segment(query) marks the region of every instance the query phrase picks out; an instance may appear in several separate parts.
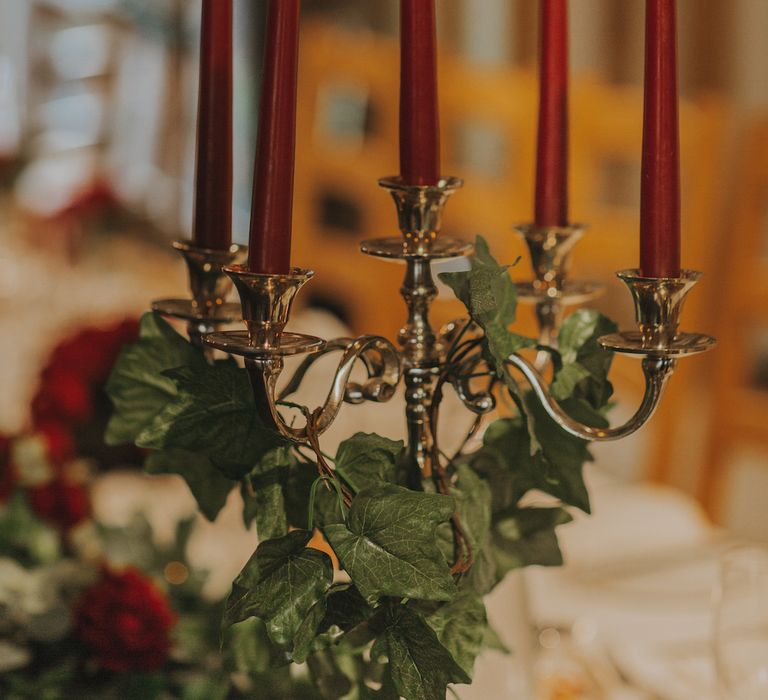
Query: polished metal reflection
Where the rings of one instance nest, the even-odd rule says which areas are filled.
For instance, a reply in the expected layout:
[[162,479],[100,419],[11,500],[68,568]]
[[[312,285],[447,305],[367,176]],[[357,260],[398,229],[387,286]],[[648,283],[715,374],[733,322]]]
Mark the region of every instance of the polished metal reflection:
[[227,298],[232,288],[232,282],[222,269],[226,266],[241,263],[247,256],[247,247],[235,244],[231,245],[227,250],[217,250],[199,247],[187,239],[173,242],[173,246],[182,256],[187,266],[191,299],[165,299],[155,300],[152,304],[152,310],[167,316],[187,321],[188,334],[192,343],[198,346],[202,346],[202,336],[214,331],[219,325],[233,322],[241,317],[238,303],[227,302]]
[[[407,307],[407,320],[397,335],[399,349],[378,335],[329,340],[285,331],[295,296],[314,273],[296,268],[286,275],[257,274],[231,264],[225,270],[238,290],[247,331],[211,332],[203,341],[210,347],[244,357],[253,387],[257,410],[263,421],[292,442],[310,444],[334,423],[343,402],[388,401],[403,380],[409,456],[413,474],[428,478],[439,467],[436,422],[443,384],[451,385],[466,408],[477,416],[467,436],[475,435],[483,416],[495,410],[499,376],[489,368],[476,327],[468,318],[454,321],[435,334],[430,322],[430,308],[437,294],[430,264],[435,260],[468,255],[473,247],[464,241],[439,237],[443,209],[449,197],[462,183],[449,177],[432,186],[407,187],[394,177],[379,181],[396,203],[401,236],[364,241],[360,249],[369,255],[403,261],[406,270],[400,292]],[[678,327],[682,303],[700,274],[687,270],[678,278],[643,278],[633,270],[618,274],[627,283],[635,303],[639,330],[606,335],[598,340],[607,349],[641,356],[646,389],[637,412],[624,425],[606,428],[585,425],[571,418],[553,397],[541,372],[541,353],[535,364],[516,352],[507,359],[506,370],[520,372],[550,417],[569,434],[586,440],[605,441],[621,439],[641,428],[652,416],[679,357],[709,349],[715,340],[702,334],[679,333]],[[600,292],[600,285],[568,280],[570,256],[585,227],[579,226],[557,227],[518,226],[518,230],[525,237],[535,273],[534,281],[521,285],[520,298],[536,303],[541,341],[554,346],[564,306],[585,301]],[[323,405],[306,412],[303,426],[287,421],[280,413],[317,359],[333,352],[342,353]],[[284,368],[285,356],[305,355],[281,391],[276,388]],[[362,381],[351,379],[354,366],[364,367],[367,377]],[[484,382],[479,388],[473,383],[477,377]]]
[[[300,443],[310,443],[311,433],[316,436],[322,435],[332,424],[344,402],[357,404],[363,401],[384,402],[392,398],[400,379],[400,364],[396,350],[386,339],[376,336],[361,336],[340,347],[334,343],[330,344],[330,351],[341,350],[342,354],[332,380],[331,387],[324,403],[309,414],[306,424],[298,427],[286,421],[280,413],[278,404],[290,395],[283,392],[278,397],[277,382],[283,367],[282,357],[276,356],[246,359],[246,366],[251,379],[258,413],[265,424],[272,427],[289,440]],[[361,383],[351,381],[352,370],[358,363],[367,369],[367,380]],[[292,390],[298,389],[299,381]]]
[[571,254],[576,244],[584,235],[586,227],[579,224],[564,226],[538,226],[533,224],[516,225],[515,230],[521,235],[527,246],[534,274],[533,289],[540,294],[552,297],[560,296],[570,270]]
[[389,191],[395,203],[397,209],[398,225],[402,234],[403,251],[409,253],[428,254],[441,229],[443,211],[448,198],[464,184],[459,178],[450,177],[441,179],[437,184],[420,186],[403,184],[399,177],[380,178],[379,183],[381,187]]
[[[376,336],[363,336],[353,339],[339,339],[327,342],[318,337],[284,331],[295,297],[303,286],[314,275],[313,271],[296,268],[286,275],[254,273],[239,267],[230,267],[225,270],[233,281],[241,299],[243,318],[248,331],[224,331],[207,335],[204,340],[206,346],[244,357],[251,381],[258,414],[264,422],[289,440],[305,444],[326,431],[336,417],[343,402],[356,403],[367,401],[383,402],[391,399],[400,380],[400,361],[394,346],[386,339]],[[304,426],[296,426],[284,420],[279,408],[281,402],[298,389],[307,370],[317,357],[339,350],[342,355],[333,377],[331,387],[324,404],[308,414]],[[295,372],[286,389],[278,394],[277,383],[284,368],[284,357],[310,353]],[[352,369],[359,363],[366,369],[367,379],[362,383],[351,380]]]
[[[533,280],[518,285],[518,297],[521,301],[535,304],[535,312],[539,330],[539,344],[556,348],[558,331],[566,307],[591,300],[602,293],[603,286],[595,283],[569,280],[572,251],[585,232],[586,226],[579,224],[564,226],[540,226],[533,224],[522,224],[514,228],[526,243],[534,275]],[[540,352],[536,359],[536,367],[543,370],[551,356],[546,352]]]
[[247,247],[234,244],[226,250],[218,250],[203,248],[197,246],[188,241],[175,241],[172,246],[183,256],[189,272],[190,289],[192,294],[193,306],[199,311],[201,316],[213,315],[215,309],[224,303],[232,288],[230,280],[223,272],[223,267],[243,262],[247,256]]
[[432,459],[436,451],[435,436],[437,427],[432,425],[432,410],[436,380],[443,360],[443,348],[432,327],[429,318],[430,308],[438,292],[432,275],[431,264],[433,260],[464,256],[471,252],[472,246],[465,242],[447,238],[439,238],[444,208],[449,198],[463,183],[459,178],[442,178],[437,184],[429,186],[404,185],[399,178],[384,178],[379,181],[380,186],[390,192],[395,203],[401,239],[382,239],[362,242],[361,251],[370,255],[403,260],[405,264],[405,275],[400,291],[407,307],[407,321],[398,333],[397,340],[403,365],[408,454],[410,463],[419,474],[429,476],[432,472]]
[[702,276],[701,272],[682,270],[679,278],[650,278],[641,276],[638,270],[624,270],[616,274],[628,286],[633,299],[637,323],[641,333],[644,346],[648,349],[663,349],[674,342],[678,332],[680,316],[684,302],[689,292]]
[[243,318],[248,332],[250,347],[268,349],[279,346],[280,335],[284,329],[289,319],[291,307],[298,291],[313,277],[315,271],[297,268],[293,268],[288,274],[271,274],[251,272],[241,266],[231,266],[223,269],[234,284],[240,298]]

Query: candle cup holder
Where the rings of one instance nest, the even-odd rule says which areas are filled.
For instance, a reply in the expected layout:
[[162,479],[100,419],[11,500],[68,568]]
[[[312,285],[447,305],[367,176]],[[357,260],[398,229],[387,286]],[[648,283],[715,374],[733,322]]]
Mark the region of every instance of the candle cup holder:
[[678,328],[680,315],[685,297],[701,276],[699,272],[684,270],[678,278],[655,278],[641,277],[638,270],[626,270],[616,273],[627,285],[633,297],[639,330],[621,332],[600,337],[597,341],[604,349],[641,358],[646,387],[640,407],[624,425],[607,429],[591,427],[575,421],[563,411],[549,393],[544,379],[531,363],[516,355],[510,356],[508,363],[523,374],[547,412],[564,430],[580,438],[596,441],[618,440],[633,433],[649,420],[657,408],[667,381],[674,371],[677,359],[709,350],[717,343],[713,337],[698,333],[679,333]]
[[[379,184],[394,197],[401,236],[363,241],[362,253],[405,263],[405,276],[401,290],[408,312],[406,324],[398,332],[399,351],[385,338],[369,335],[329,340],[285,331],[297,293],[314,276],[310,270],[294,269],[288,274],[256,274],[229,263],[244,252],[239,248],[215,256],[185,244],[176,244],[188,262],[194,301],[156,301],[154,309],[209,326],[201,342],[207,347],[243,357],[251,380],[257,411],[264,424],[296,444],[317,445],[317,438],[334,422],[343,402],[389,401],[403,378],[407,432],[407,454],[412,483],[434,475],[443,480],[437,436],[437,420],[444,382],[450,383],[467,409],[477,416],[470,435],[477,431],[481,417],[494,409],[498,373],[482,369],[488,362],[479,339],[462,339],[466,332],[475,330],[471,319],[460,319],[436,334],[429,321],[430,305],[438,293],[430,269],[433,260],[464,256],[473,252],[471,244],[439,235],[446,200],[462,185],[456,177],[443,179],[433,186],[408,186],[396,178],[384,178]],[[639,409],[623,426],[599,429],[571,419],[553,398],[538,366],[515,352],[506,359],[507,369],[520,371],[550,417],[567,432],[584,440],[603,441],[620,439],[636,431],[650,419],[679,358],[712,348],[715,341],[708,335],[678,332],[681,308],[688,292],[699,278],[699,273],[684,271],[679,278],[644,278],[635,269],[618,273],[633,294],[639,329],[601,337],[598,342],[607,350],[641,356],[646,388]],[[526,240],[534,269],[534,280],[519,286],[519,298],[536,304],[541,338],[555,341],[562,316],[562,307],[591,299],[601,291],[601,285],[568,280],[570,254],[585,230],[582,226],[552,227],[521,226],[516,228]],[[306,413],[306,424],[298,427],[281,416],[280,408],[299,387],[307,371],[317,359],[331,352],[342,352],[324,404]],[[305,356],[281,390],[277,386],[284,368],[284,357]],[[210,332],[211,324],[242,316],[246,330]],[[223,301],[228,283],[233,283],[239,295],[241,314]],[[353,367],[360,364],[368,376],[361,381],[352,380]],[[488,385],[480,390],[469,384],[478,376],[489,377]]]
[[[525,303],[535,304],[535,312],[540,331],[539,342],[543,345],[554,345],[565,307],[586,302],[600,295],[604,290],[604,286],[593,282],[569,280],[571,255],[574,247],[584,234],[586,226],[580,224],[542,227],[534,224],[524,224],[515,227],[516,232],[523,238],[527,246],[534,274],[533,281],[517,283],[518,299]],[[537,365],[544,365],[550,356],[543,352],[537,359]]]
[[641,276],[637,269],[618,271],[617,276],[626,284],[633,298],[638,331],[626,331],[601,337],[598,342],[607,349],[624,354],[674,358],[705,352],[715,345],[716,340],[710,336],[698,333],[682,333],[678,331],[679,320],[684,302],[689,292],[703,275],[699,272],[684,269],[677,278],[651,278]]
[[[379,239],[380,244],[386,241],[394,243],[396,250],[407,255],[429,255],[434,253],[444,257],[455,257],[455,254],[446,255],[452,244],[461,243],[450,239],[443,239],[437,244],[439,233],[441,229],[443,211],[448,198],[463,185],[463,181],[455,177],[442,178],[434,185],[405,185],[398,176],[379,179],[379,185],[390,193],[397,209],[398,226],[402,235],[402,239]],[[401,257],[398,255],[386,255],[383,257]],[[434,248],[439,247],[442,253]]]
[[231,323],[241,318],[238,304],[225,301],[232,287],[232,282],[223,270],[225,266],[241,262],[247,255],[247,247],[233,244],[228,250],[216,250],[199,247],[188,241],[175,241],[172,246],[182,255],[188,270],[191,299],[165,299],[157,300],[152,303],[152,310],[164,315],[186,321],[190,341],[197,346],[202,346],[202,336],[215,330],[218,325]]
[[[299,290],[314,275],[313,271],[295,268],[288,274],[266,274],[250,272],[239,266],[224,268],[233,281],[241,300],[242,314],[247,330],[215,332],[205,336],[203,342],[209,347],[243,357],[250,377],[259,416],[265,424],[296,444],[308,444],[330,427],[344,402],[359,403],[366,400],[383,402],[392,397],[400,377],[400,364],[395,349],[385,338],[365,335],[355,339],[337,339],[327,342],[315,336],[284,331],[289,320],[292,305]],[[333,351],[343,352],[324,405],[309,413],[305,427],[294,427],[281,416],[278,405],[298,388],[306,370],[320,356]],[[284,367],[284,356],[307,355],[284,390],[278,393],[277,384]],[[368,377],[362,384],[351,381],[351,373],[358,360],[367,369]]]

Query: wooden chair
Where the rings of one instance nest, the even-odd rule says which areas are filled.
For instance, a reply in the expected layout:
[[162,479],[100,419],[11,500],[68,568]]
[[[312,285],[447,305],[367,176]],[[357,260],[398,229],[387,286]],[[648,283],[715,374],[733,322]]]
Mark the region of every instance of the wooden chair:
[[761,348],[757,334],[768,325],[768,253],[766,246],[768,215],[768,116],[754,123],[743,140],[739,171],[742,175],[732,217],[727,231],[728,239],[723,248],[719,271],[717,303],[712,307],[716,314],[719,349],[711,381],[713,386],[712,414],[709,432],[707,460],[701,482],[701,497],[709,512],[717,519],[721,517],[731,471],[730,462],[735,450],[746,445],[756,448],[763,453],[768,452],[768,387],[764,373],[766,362],[765,347]]
[[[347,32],[320,24],[302,26],[295,214],[295,261],[318,271],[307,296],[342,306],[354,330],[392,335],[404,320],[404,306],[396,294],[403,274],[401,266],[370,259],[357,252],[357,242],[362,238],[396,234],[394,206],[376,184],[377,177],[397,173],[399,55],[396,40],[372,34]],[[456,55],[439,58],[443,173],[465,178],[465,186],[447,203],[444,232],[471,240],[479,232],[487,238],[500,261],[523,259],[514,277],[522,280],[530,274],[523,244],[512,231],[512,225],[532,218],[537,98],[536,75],[531,71],[512,68],[481,69],[462,62]],[[639,255],[639,181],[642,115],[642,89],[603,85],[590,79],[573,84],[571,104],[571,210],[576,220],[589,222],[591,228],[575,252],[574,275],[606,282],[609,294],[594,304],[627,327],[634,323],[629,294],[613,276],[615,270],[636,266]],[[681,104],[681,136],[684,207],[684,263],[691,268],[712,270],[718,178],[721,172],[720,136],[724,112],[715,100]],[[652,451],[653,477],[669,479],[671,444],[679,438],[679,414],[685,411],[686,387],[705,369],[708,360],[688,360],[677,375],[655,425],[660,439]],[[712,330],[707,323],[708,298],[716,291],[706,285],[692,294],[683,323],[692,330]],[[622,401],[636,402],[642,381],[636,361],[616,362]],[[447,296],[436,301],[433,313],[435,325],[462,314],[461,305]],[[535,333],[532,311],[521,310],[522,331]]]

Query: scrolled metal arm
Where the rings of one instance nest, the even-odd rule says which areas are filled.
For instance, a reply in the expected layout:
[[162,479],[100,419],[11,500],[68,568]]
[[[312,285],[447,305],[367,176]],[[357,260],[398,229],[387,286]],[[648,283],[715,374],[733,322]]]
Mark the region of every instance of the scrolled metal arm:
[[459,398],[467,409],[479,416],[487,414],[494,410],[496,406],[496,400],[493,392],[494,382],[492,377],[484,390],[474,390],[471,385],[475,368],[486,363],[480,352],[463,360],[454,367],[449,375],[450,382]]
[[[385,402],[392,398],[400,381],[401,371],[399,357],[393,345],[385,338],[367,335],[352,339],[337,339],[329,342],[324,350],[306,358],[299,367],[288,384],[278,395],[276,385],[283,366],[282,357],[245,360],[250,375],[259,414],[263,421],[286,438],[296,443],[308,443],[310,425],[295,427],[285,422],[278,409],[279,402],[297,390],[307,370],[320,356],[339,349],[343,351],[325,402],[311,413],[308,420],[312,422],[311,428],[317,436],[326,431],[336,418],[343,402],[358,403],[365,401]],[[368,376],[366,381],[360,383],[350,381],[352,370],[359,360],[366,369]]]
[[549,392],[546,382],[540,373],[524,358],[516,354],[511,354],[506,363],[520,371],[528,382],[547,413],[560,427],[573,436],[589,441],[611,441],[623,438],[635,432],[649,420],[657,408],[665,386],[675,367],[676,361],[672,358],[649,355],[642,359],[642,368],[645,379],[645,390],[642,402],[633,416],[624,425],[611,428],[601,428],[589,426],[576,421],[566,414]]

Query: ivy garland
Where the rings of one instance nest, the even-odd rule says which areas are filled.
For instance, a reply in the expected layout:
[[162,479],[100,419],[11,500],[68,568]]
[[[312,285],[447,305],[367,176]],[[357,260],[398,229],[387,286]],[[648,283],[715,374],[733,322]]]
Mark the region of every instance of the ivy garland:
[[[259,423],[248,375],[231,359],[207,363],[202,353],[154,313],[142,317],[139,342],[122,352],[107,387],[115,409],[107,430],[108,443],[130,442],[153,451],[145,463],[147,472],[181,474],[208,520],[214,520],[234,486],[241,488],[245,526],[255,523],[261,543],[234,582],[223,615],[224,643],[248,637],[262,645],[257,671],[305,661],[320,698],[443,700],[449,683],[470,683],[475,658],[482,647],[499,644],[488,624],[483,599],[511,570],[530,565],[556,566],[563,563],[555,528],[571,519],[564,505],[590,512],[589,497],[581,474],[584,463],[592,459],[586,442],[564,432],[528,393],[522,393],[503,363],[508,354],[537,343],[508,330],[515,319],[516,290],[505,267],[496,262],[480,236],[470,270],[440,275],[467,307],[471,320],[450,349],[450,361],[477,347],[518,408],[514,416],[490,423],[478,450],[441,460],[442,485],[427,479],[415,489],[407,477],[403,442],[361,432],[342,442],[334,458],[291,445]],[[560,330],[558,350],[550,349],[554,371],[551,392],[572,417],[595,426],[607,426],[605,415],[613,388],[607,378],[612,356],[600,348],[595,339],[616,329],[612,322],[594,311],[578,310],[568,317]],[[561,507],[525,507],[520,500],[533,489],[559,499]],[[341,575],[326,552],[314,547],[311,540],[319,530],[338,559]],[[464,538],[472,566],[456,567],[456,537]]]

